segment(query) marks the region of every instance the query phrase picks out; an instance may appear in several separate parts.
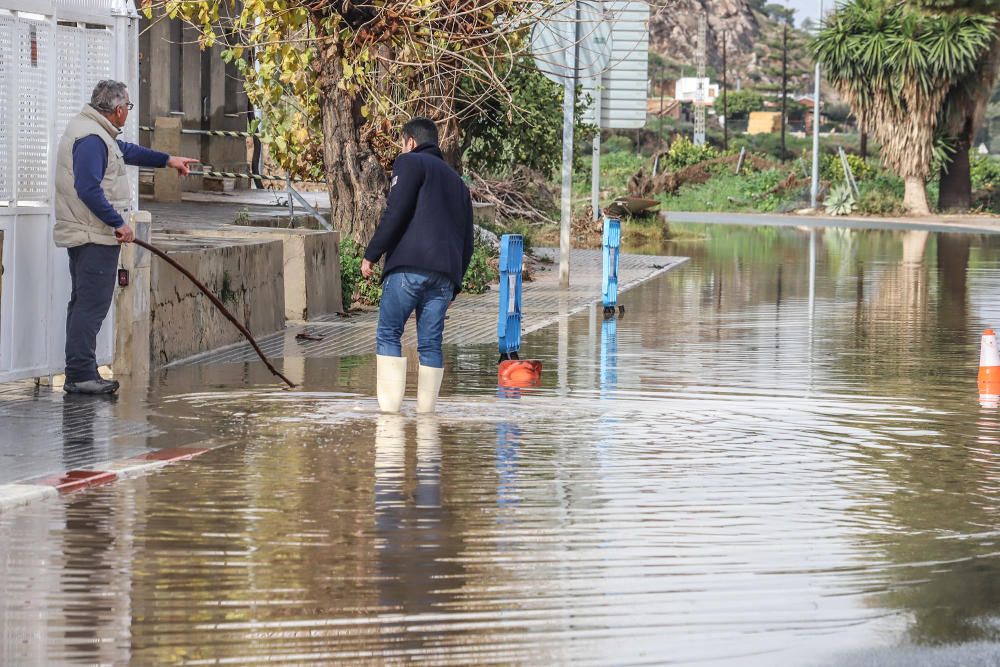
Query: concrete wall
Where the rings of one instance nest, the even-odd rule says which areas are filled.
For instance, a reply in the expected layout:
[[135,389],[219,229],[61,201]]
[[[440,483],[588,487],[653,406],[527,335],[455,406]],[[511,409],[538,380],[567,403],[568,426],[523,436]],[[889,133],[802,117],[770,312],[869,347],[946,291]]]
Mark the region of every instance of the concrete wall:
[[[197,42],[197,33],[192,27],[184,25],[178,20],[171,21],[162,18],[162,10],[156,10],[152,20],[140,19],[140,61],[139,120],[141,126],[153,127],[156,117],[173,115],[181,118],[184,129],[247,130],[247,102],[241,78],[230,82],[228,97],[226,80],[239,74],[227,68],[221,57],[222,47],[216,46],[202,52]],[[182,139],[181,152],[223,171],[247,171],[248,164],[246,139],[185,134]],[[203,186],[200,177],[186,177],[183,181],[184,190],[200,190]],[[140,132],[140,143],[150,147],[152,138],[149,132]],[[175,108],[176,96],[171,93],[179,80],[180,84],[179,108]],[[177,63],[171,53],[180,49],[179,72],[174,67]],[[236,187],[247,187],[247,181],[237,181]],[[184,42],[178,46],[177,36]]]
[[276,240],[281,242],[283,247],[284,311],[286,319],[297,321],[335,313],[343,312],[339,255],[339,233],[334,231],[319,231],[297,228],[292,229],[239,226],[230,225],[203,229],[185,228],[181,233],[189,237],[209,237],[255,241]]
[[[191,272],[221,299],[232,313],[256,336],[282,330],[285,324],[284,305],[283,244],[277,240],[233,245],[231,239],[225,240],[226,245],[209,244],[204,238],[196,245],[179,237],[157,235],[153,242]],[[151,281],[151,357],[153,366],[160,366],[199,353],[241,341],[242,335],[187,278],[158,258],[153,258]]]

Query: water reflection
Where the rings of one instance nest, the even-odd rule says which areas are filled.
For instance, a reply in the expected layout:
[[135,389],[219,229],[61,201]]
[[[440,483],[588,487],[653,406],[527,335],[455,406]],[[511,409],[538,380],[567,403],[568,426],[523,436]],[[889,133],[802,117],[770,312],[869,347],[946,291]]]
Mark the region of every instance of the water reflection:
[[[904,232],[714,228],[706,238],[673,243],[665,252],[693,256],[691,266],[626,294],[628,319],[601,321],[595,308],[525,338],[525,347],[552,372],[532,391],[497,388],[495,346],[446,350],[449,373],[437,417],[379,415],[373,410],[371,357],[311,359],[291,371],[305,383],[301,392],[274,391],[252,364],[198,369],[217,385],[194,395],[181,369],[172,369],[151,398],[161,429],[180,422],[230,445],[196,460],[0,521],[0,577],[4,590],[30,590],[35,605],[27,615],[8,599],[0,601],[5,640],[1,662],[188,664],[339,661],[532,664],[665,662],[743,665],[855,664],[844,658],[875,649],[909,657],[891,664],[938,664],[926,646],[970,641],[986,652],[997,647],[1000,612],[1000,414],[977,406],[978,330],[999,316],[1000,244],[989,238]],[[66,452],[101,446],[102,435],[74,425],[80,408],[65,407]]]
[[[521,427],[513,417],[512,408],[507,410],[509,417],[497,422],[496,429],[495,462],[497,474],[496,502],[499,509],[512,508],[519,504],[518,475],[518,452],[521,442]],[[500,410],[505,411],[502,404],[517,401],[522,397],[523,389],[514,387],[498,387],[497,395],[501,402]],[[501,511],[498,515],[499,522],[507,520]]]

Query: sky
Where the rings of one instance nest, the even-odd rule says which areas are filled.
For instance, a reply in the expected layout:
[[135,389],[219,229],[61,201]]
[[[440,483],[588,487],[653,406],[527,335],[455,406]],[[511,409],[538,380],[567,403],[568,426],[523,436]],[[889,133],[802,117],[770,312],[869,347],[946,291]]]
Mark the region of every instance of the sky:
[[[788,0],[787,5],[796,10],[796,25],[799,25],[804,18],[808,17],[815,21],[819,15],[819,10],[820,0]],[[833,7],[835,0],[823,0],[824,8],[824,12],[828,11]]]

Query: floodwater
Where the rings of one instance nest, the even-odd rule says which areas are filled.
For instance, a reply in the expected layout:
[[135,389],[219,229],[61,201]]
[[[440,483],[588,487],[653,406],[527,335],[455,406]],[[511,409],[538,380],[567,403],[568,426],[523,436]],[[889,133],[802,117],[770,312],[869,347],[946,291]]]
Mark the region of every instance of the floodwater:
[[544,387],[531,391],[497,391],[494,347],[447,349],[448,374],[438,417],[415,417],[410,404],[401,418],[375,414],[372,357],[309,359],[297,371],[307,385],[297,392],[277,391],[256,366],[180,367],[161,375],[148,401],[151,423],[223,447],[157,472],[0,515],[1,664],[328,664],[342,662],[749,665],[1000,665],[1000,411],[980,404],[975,386],[980,332],[1000,317],[1000,237],[891,232],[710,227],[707,238],[671,243],[655,252],[692,257],[690,264],[623,295],[625,318],[604,322],[597,311],[581,313],[525,338],[521,355],[544,361]]

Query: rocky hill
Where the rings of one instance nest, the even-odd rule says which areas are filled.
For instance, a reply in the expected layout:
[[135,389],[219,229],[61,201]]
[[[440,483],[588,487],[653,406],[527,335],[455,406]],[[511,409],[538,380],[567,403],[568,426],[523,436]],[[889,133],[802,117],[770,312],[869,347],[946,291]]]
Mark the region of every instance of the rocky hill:
[[[721,77],[722,57],[722,35],[726,35],[729,78],[734,87],[737,80],[745,87],[773,87],[780,82],[780,47],[782,26],[776,19],[753,7],[750,0],[654,0],[651,4],[650,47],[667,65],[666,78],[672,78],[680,74],[693,75],[699,15],[704,12],[707,17],[707,61],[710,69]],[[811,65],[805,50],[807,36],[802,30],[794,29],[790,32],[789,66],[790,92],[809,88]]]

